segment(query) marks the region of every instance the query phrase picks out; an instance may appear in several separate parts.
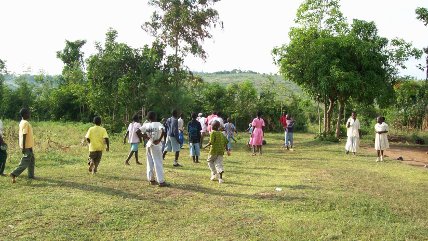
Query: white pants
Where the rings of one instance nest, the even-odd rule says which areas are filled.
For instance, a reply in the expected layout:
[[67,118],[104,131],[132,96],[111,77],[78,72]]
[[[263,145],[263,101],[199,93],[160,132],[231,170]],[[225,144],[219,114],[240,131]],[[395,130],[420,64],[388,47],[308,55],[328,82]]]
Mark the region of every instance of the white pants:
[[347,140],[345,147],[346,151],[353,152],[357,152],[359,147],[359,137],[354,137],[355,136],[351,137],[348,137]]
[[156,174],[157,181],[158,183],[162,183],[165,181],[164,178],[163,162],[162,153],[162,146],[163,145],[159,144],[157,145],[153,145],[146,147],[147,161],[147,177],[148,181],[154,181],[155,172]]

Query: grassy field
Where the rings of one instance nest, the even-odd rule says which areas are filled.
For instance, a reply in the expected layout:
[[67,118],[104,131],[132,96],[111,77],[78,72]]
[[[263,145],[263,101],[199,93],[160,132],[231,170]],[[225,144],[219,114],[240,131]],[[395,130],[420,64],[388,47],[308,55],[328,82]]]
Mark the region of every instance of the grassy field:
[[[27,180],[25,173],[13,185],[8,177],[0,177],[0,240],[30,239],[45,240],[428,240],[428,169],[412,167],[390,159],[383,163],[375,163],[374,151],[345,156],[342,143],[324,143],[313,140],[311,134],[295,133],[295,152],[287,151],[281,147],[282,134],[267,134],[264,156],[252,157],[245,145],[248,135],[241,133],[232,155],[225,158],[225,184],[209,181],[210,174],[206,163],[192,164],[187,147],[181,153],[182,168],[172,168],[172,154],[168,154],[164,163],[166,179],[172,186],[164,188],[148,185],[145,176],[145,164],[139,167],[133,163],[126,167],[123,162],[130,146],[121,144],[122,136],[117,135],[111,136],[111,152],[104,154],[98,174],[90,175],[87,170],[87,147],[79,145],[89,125],[42,122],[33,124],[37,142],[36,155],[36,180]],[[17,166],[20,155],[16,147],[16,140],[9,139],[16,134],[17,123],[7,122],[7,138],[10,147],[6,173]],[[208,151],[203,151],[202,159],[206,159]],[[364,145],[372,145],[368,139]],[[145,154],[141,151],[140,158]]]

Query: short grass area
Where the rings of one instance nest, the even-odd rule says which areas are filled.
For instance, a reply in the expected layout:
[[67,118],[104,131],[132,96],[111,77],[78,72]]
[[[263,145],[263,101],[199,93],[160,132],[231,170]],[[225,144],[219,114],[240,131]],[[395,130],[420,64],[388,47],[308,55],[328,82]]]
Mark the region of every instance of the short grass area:
[[[131,160],[131,166],[125,166],[123,162],[130,146],[122,144],[122,135],[111,135],[111,151],[104,155],[97,175],[90,175],[87,170],[87,147],[79,145],[89,125],[42,122],[33,124],[37,142],[36,155],[36,180],[27,180],[25,172],[13,185],[8,177],[0,177],[0,240],[26,239],[49,240],[428,240],[428,169],[412,167],[390,159],[383,163],[375,163],[375,152],[364,152],[354,156],[344,154],[344,143],[325,143],[314,140],[312,134],[295,133],[295,151],[287,151],[281,147],[283,134],[266,134],[267,143],[262,156],[252,157],[245,144],[249,135],[241,133],[231,155],[224,158],[225,173],[223,185],[209,180],[210,172],[205,162],[207,151],[203,151],[200,164],[193,164],[189,156],[187,144],[181,153],[182,168],[172,168],[173,155],[169,153],[164,163],[166,179],[172,186],[164,188],[148,185],[145,175],[146,165],[138,166]],[[17,166],[21,153],[16,149],[17,141],[9,139],[16,133],[6,134],[10,148],[6,171],[8,173]],[[6,130],[10,132],[17,128],[17,123],[8,122]],[[140,159],[144,160],[145,153],[140,146]]]

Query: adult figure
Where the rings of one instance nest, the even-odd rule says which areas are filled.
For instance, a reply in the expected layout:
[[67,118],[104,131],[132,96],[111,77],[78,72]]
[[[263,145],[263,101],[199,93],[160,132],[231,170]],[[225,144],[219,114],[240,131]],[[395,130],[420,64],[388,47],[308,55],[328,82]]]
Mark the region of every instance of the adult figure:
[[181,113],[178,120],[179,139],[180,144],[180,148],[184,147],[183,146],[184,140],[184,115],[185,114]]
[[264,137],[263,129],[265,125],[265,123],[263,119],[261,118],[262,114],[260,111],[257,113],[257,117],[253,119],[252,123],[251,123],[253,127],[252,138],[251,136],[250,144],[253,148],[253,156],[256,155],[256,149],[258,150],[259,154],[263,154],[262,153],[263,135]]
[[357,118],[357,112],[353,111],[350,118],[348,119],[346,123],[347,131],[347,141],[345,146],[346,154],[350,154],[348,153],[351,152],[355,155],[358,150],[359,146],[360,130],[360,123],[358,119]]
[[163,159],[165,159],[166,153],[169,152],[175,152],[175,157],[173,165],[174,167],[178,167],[182,166],[178,163],[178,161],[180,150],[179,136],[178,123],[178,113],[177,109],[172,111],[172,116],[166,120],[167,137],[166,142],[165,149],[163,153]]
[[279,121],[281,124],[284,130],[284,147],[288,146],[287,145],[286,143],[287,141],[286,131],[287,123],[286,116],[285,112],[282,112],[282,114],[279,120]]
[[287,150],[293,150],[294,129],[295,122],[293,118],[292,118],[290,114],[287,114],[286,117],[285,139],[286,141],[285,143]]
[[201,133],[200,148],[202,148],[204,138],[207,134],[207,123],[206,125],[207,117],[206,119],[203,115],[203,113],[199,113],[198,116],[197,120],[198,120],[201,125]]

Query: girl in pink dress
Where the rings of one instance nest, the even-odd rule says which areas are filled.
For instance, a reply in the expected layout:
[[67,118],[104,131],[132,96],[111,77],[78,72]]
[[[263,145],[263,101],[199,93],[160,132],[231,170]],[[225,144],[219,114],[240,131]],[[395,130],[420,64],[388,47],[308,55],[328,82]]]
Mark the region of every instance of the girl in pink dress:
[[253,128],[252,137],[250,141],[250,145],[252,145],[253,149],[253,156],[256,155],[256,147],[258,150],[259,154],[262,154],[262,149],[263,135],[263,128],[265,125],[264,121],[261,117],[261,112],[257,112],[257,117],[253,119],[252,124]]

